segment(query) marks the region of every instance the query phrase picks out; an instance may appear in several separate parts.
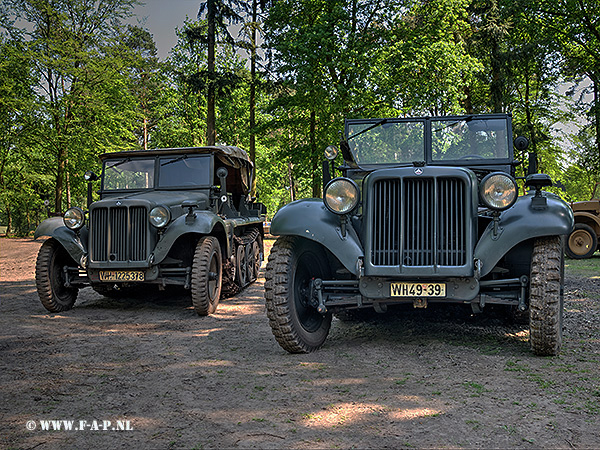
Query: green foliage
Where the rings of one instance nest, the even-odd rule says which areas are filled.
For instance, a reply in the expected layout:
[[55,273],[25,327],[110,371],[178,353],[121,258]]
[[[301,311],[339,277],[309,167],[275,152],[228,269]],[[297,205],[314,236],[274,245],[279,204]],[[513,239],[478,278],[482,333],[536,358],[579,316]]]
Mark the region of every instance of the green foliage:
[[[86,185],[81,175],[88,169],[99,171],[98,154],[126,149],[196,146],[207,143],[209,117],[214,114],[216,141],[256,151],[257,193],[272,217],[277,209],[293,199],[321,195],[321,165],[323,148],[338,141],[344,118],[512,112],[515,135],[527,135],[543,169],[567,188],[556,192],[570,200],[587,199],[600,175],[600,113],[598,87],[600,76],[600,15],[595,1],[441,0],[290,0],[241,2],[237,0],[211,0],[199,2],[199,20],[186,20],[177,31],[178,41],[167,61],[159,61],[151,34],[140,26],[123,26],[137,0],[55,0],[11,0],[0,5],[0,220],[16,234],[26,234],[48,213],[85,203]],[[555,88],[566,80],[574,83],[589,80],[588,93],[568,103]],[[571,137],[558,136],[557,128],[583,114],[590,124],[578,127]],[[236,43],[228,24],[240,23],[245,42]],[[240,47],[254,55],[254,64],[241,59]],[[257,32],[262,49],[252,39]],[[517,167],[518,176],[526,173],[523,166]],[[516,155],[525,162],[527,153]],[[266,55],[262,63],[256,52]]]

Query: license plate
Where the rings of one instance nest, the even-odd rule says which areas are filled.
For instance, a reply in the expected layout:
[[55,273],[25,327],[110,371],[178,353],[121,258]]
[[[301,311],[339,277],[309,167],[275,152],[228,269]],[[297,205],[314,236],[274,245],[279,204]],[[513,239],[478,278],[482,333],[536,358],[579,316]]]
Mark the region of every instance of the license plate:
[[443,283],[391,283],[391,297],[446,297],[446,285]]
[[140,281],[144,281],[144,271],[100,271],[99,273],[100,281],[107,282],[123,282]]

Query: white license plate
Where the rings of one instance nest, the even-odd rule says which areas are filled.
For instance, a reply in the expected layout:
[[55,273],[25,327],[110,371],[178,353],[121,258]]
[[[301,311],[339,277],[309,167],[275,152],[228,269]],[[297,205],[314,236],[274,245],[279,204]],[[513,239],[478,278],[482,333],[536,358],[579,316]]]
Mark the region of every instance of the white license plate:
[[391,283],[391,297],[446,297],[446,287],[445,283]]
[[99,273],[100,281],[107,282],[120,282],[143,281],[145,279],[143,271],[100,271]]

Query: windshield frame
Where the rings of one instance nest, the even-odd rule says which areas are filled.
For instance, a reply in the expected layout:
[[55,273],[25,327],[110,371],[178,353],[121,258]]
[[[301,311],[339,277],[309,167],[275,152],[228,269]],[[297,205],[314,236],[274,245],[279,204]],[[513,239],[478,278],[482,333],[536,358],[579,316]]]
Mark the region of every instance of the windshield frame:
[[[156,158],[140,155],[140,158],[132,157],[118,157],[102,160],[101,189],[101,193],[122,193],[149,191],[154,189],[154,185],[156,181]],[[122,188],[116,189],[111,189],[106,187],[106,181],[107,169],[116,168],[114,170],[125,163],[132,162],[139,162],[142,161],[153,161],[152,180],[152,185],[153,186],[127,189]]]
[[[158,191],[183,190],[192,190],[207,189],[212,187],[212,175],[214,171],[214,160],[213,155],[209,153],[203,154],[162,155],[149,156],[145,155],[123,157],[116,154],[114,158],[107,158],[102,161],[102,168],[100,194],[116,194]],[[160,178],[161,164],[164,160],[169,159],[173,161],[179,158],[183,159],[200,158],[208,158],[208,164],[209,166],[207,170],[208,180],[206,184],[190,185],[180,185],[160,186]],[[150,187],[123,189],[106,189],[106,170],[114,166],[118,168],[123,163],[137,161],[144,161],[142,160],[153,161],[152,178],[153,184]]]
[[[458,166],[462,167],[481,166],[505,166],[514,164],[514,152],[512,138],[512,129],[511,116],[507,114],[466,114],[464,115],[427,117],[357,119],[346,119],[344,134],[348,138],[352,126],[361,125],[371,126],[381,124],[389,124],[407,122],[423,122],[425,127],[424,132],[424,153],[421,159],[405,163],[386,162],[382,163],[371,163],[367,164],[356,161],[356,156],[351,145],[353,135],[347,142],[353,161],[348,162],[355,164],[362,169],[368,171],[384,167],[396,167],[411,166],[415,163],[423,162],[428,165],[437,166]],[[459,122],[464,121],[490,120],[498,119],[506,121],[507,149],[507,158],[457,159],[434,160],[432,152],[432,129],[437,122],[444,121],[448,122],[453,121]]]
[[[155,190],[189,190],[206,189],[212,187],[212,175],[214,172],[214,159],[212,154],[184,154],[179,156],[173,155],[157,156],[156,167]],[[161,170],[163,166],[167,166],[173,163],[193,159],[208,159],[207,178],[207,184],[187,185],[177,185],[161,186]],[[163,162],[168,159],[172,161]]]

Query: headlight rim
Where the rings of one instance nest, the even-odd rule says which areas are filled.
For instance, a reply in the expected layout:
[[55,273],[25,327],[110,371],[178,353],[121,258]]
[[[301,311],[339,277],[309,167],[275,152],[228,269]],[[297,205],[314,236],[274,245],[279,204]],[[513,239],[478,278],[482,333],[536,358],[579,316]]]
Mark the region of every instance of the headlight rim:
[[[172,216],[170,208],[165,205],[157,205],[151,209],[148,216],[148,219],[151,225],[158,229],[161,229],[165,227],[170,223]],[[164,221],[160,223],[155,223],[153,220],[153,214],[156,209],[163,209],[166,213],[166,220],[162,220]]]
[[[70,230],[77,231],[81,229],[85,224],[85,212],[81,208],[77,207],[69,207],[62,216],[64,225]],[[68,213],[74,211],[78,212],[79,217],[77,223],[73,226],[68,223],[66,219]]]
[[[493,172],[486,175],[481,181],[479,185],[479,196],[482,202],[486,207],[491,209],[495,211],[504,211],[512,207],[516,203],[518,196],[518,186],[515,179],[510,175],[504,172]],[[493,205],[486,197],[484,193],[486,189],[486,186],[491,178],[495,177],[500,176],[504,177],[509,180],[512,184],[514,188],[514,196],[510,202],[507,206],[500,207]]]
[[[336,177],[328,182],[324,189],[323,196],[323,202],[327,209],[331,212],[335,214],[340,216],[350,214],[357,207],[360,202],[360,191],[358,186],[356,182],[350,178],[344,177]],[[355,199],[351,207],[346,209],[342,211],[338,211],[331,207],[327,201],[327,193],[333,184],[337,183],[342,181],[348,182],[352,187],[355,191]]]

